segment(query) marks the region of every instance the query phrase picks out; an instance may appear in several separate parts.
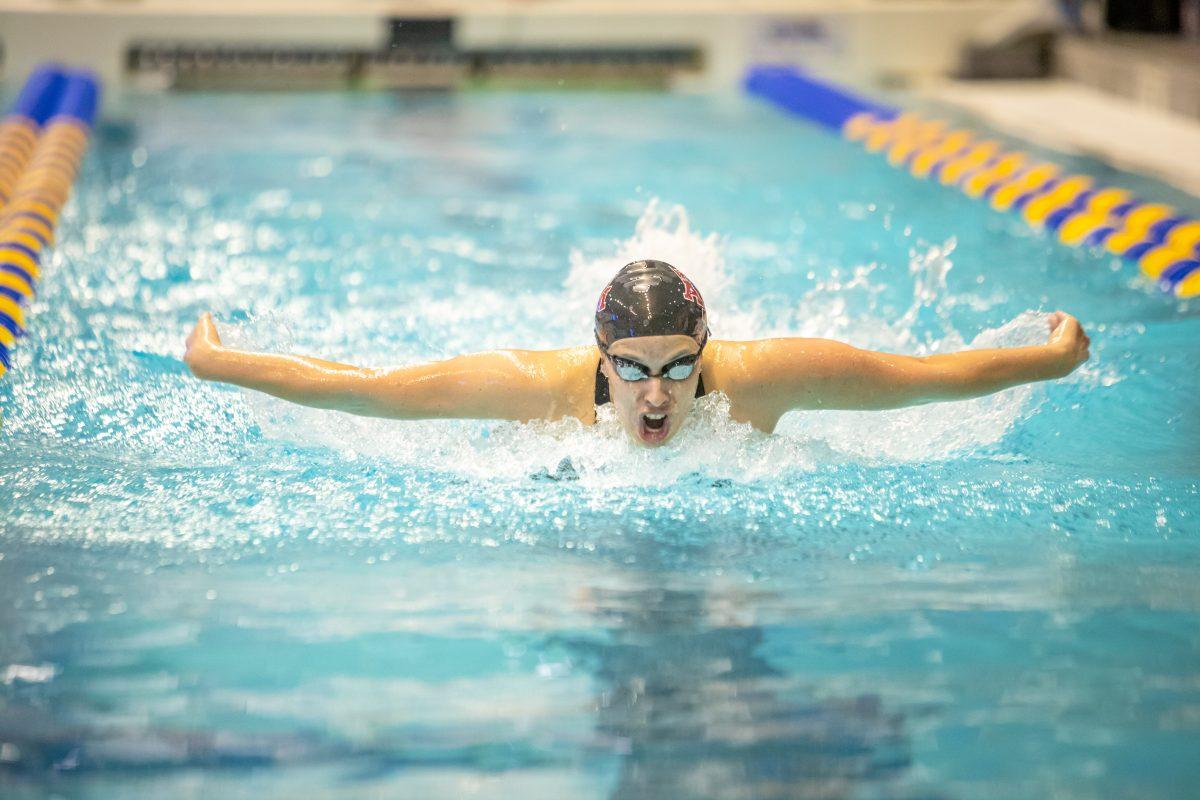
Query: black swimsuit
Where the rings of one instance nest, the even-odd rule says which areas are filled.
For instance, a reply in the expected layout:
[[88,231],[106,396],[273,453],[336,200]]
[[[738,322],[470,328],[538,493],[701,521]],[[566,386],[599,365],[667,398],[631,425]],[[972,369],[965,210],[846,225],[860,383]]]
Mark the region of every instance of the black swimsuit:
[[[597,367],[594,394],[594,402],[597,407],[611,402],[611,399],[608,379],[603,373],[600,362],[598,362]],[[703,396],[707,393],[704,387],[703,376],[701,375],[698,381],[695,395],[696,399]]]

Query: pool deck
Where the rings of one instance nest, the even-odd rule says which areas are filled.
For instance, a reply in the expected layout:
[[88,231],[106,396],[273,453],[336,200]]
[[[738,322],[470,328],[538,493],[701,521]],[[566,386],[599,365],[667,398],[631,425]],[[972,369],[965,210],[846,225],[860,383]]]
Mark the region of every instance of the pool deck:
[[1065,80],[1029,82],[946,81],[923,87],[921,97],[968,110],[999,130],[1053,148],[1097,157],[1115,166],[1153,176],[1200,198],[1200,121],[1167,112]]

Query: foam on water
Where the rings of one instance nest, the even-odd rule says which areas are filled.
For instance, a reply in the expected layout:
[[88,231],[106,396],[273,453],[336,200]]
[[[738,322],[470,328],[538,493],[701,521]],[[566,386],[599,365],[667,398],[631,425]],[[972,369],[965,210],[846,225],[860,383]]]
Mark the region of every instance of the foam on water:
[[[267,437],[299,445],[331,447],[351,457],[368,456],[483,480],[573,479],[587,486],[635,485],[699,474],[713,478],[755,481],[836,461],[922,460],[947,458],[994,445],[1029,411],[1036,388],[1023,387],[952,406],[941,404],[883,412],[805,412],[788,415],[777,433],[769,436],[729,419],[727,398],[715,394],[701,401],[670,446],[649,452],[626,438],[612,414],[602,409],[597,425],[589,428],[573,420],[525,425],[468,421],[394,422],[301,408],[255,393],[244,393],[252,416]],[[856,267],[846,281],[819,283],[782,315],[764,309],[758,299],[741,302],[746,293],[727,267],[722,237],[692,230],[685,208],[650,202],[630,237],[599,258],[573,252],[569,274],[560,290],[509,295],[473,288],[456,290],[454,297],[422,297],[397,312],[407,329],[430,332],[423,344],[440,343],[441,356],[502,346],[567,346],[589,341],[593,305],[600,288],[625,262],[653,256],[681,266],[704,292],[716,337],[738,339],[789,334],[849,339],[858,345],[898,352],[927,353],[963,348],[965,338],[950,325],[943,303],[954,242],[914,251],[910,262],[916,288],[910,309],[893,323],[879,317],[872,302],[864,315],[851,314],[843,297],[847,289],[871,288],[871,266]],[[983,331],[970,341],[969,347],[1011,346],[1045,341],[1045,314],[1026,312],[1002,327]],[[277,315],[266,315],[239,326],[225,326],[227,341],[245,347],[288,350],[288,328]],[[352,341],[371,337],[372,315],[331,320],[331,330]],[[407,355],[429,357],[429,353],[396,353],[398,363]]]

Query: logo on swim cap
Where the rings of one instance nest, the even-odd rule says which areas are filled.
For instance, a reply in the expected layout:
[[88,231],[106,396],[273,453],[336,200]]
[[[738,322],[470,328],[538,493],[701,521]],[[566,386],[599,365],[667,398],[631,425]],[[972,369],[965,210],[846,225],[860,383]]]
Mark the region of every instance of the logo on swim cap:
[[673,267],[671,267],[684,286],[684,299],[696,304],[703,310],[705,307],[703,300],[698,290],[692,282],[682,273]]

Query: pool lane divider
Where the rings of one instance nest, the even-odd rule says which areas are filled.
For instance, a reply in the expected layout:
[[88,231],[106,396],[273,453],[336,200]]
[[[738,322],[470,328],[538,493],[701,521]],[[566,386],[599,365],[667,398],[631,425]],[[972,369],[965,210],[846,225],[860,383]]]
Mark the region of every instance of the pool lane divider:
[[11,368],[11,354],[18,339],[25,334],[25,311],[35,294],[43,253],[53,242],[56,222],[73,184],[86,147],[99,102],[99,82],[89,73],[69,71],[54,64],[35,69],[0,125],[0,378]]
[[1104,250],[1137,264],[1143,274],[1167,291],[1184,298],[1200,296],[1200,219],[1187,216],[1168,205],[1138,198],[1122,188],[1098,186],[1090,175],[1065,173],[1059,166],[1018,151],[1007,150],[997,141],[981,137],[976,132],[868,100],[787,66],[759,66],[748,71],[744,84],[749,92],[823,126],[886,157],[889,163],[918,177],[957,187],[968,196],[987,201],[995,210],[1017,212],[1032,228],[1052,233],[1064,244]]

